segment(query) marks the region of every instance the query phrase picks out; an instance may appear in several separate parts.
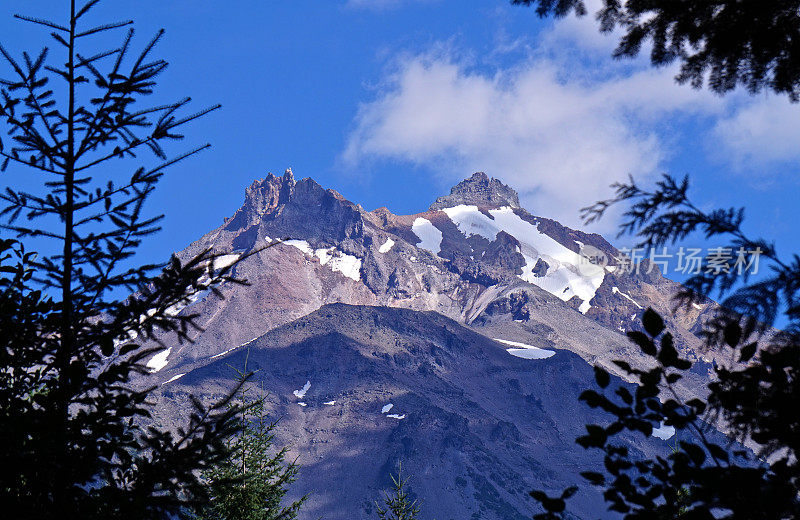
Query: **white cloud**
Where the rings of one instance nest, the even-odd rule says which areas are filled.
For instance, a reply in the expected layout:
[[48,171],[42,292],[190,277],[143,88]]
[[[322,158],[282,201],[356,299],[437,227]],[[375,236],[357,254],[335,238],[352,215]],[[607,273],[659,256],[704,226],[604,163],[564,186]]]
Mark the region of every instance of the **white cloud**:
[[[672,71],[646,68],[625,76],[611,74],[601,79],[587,78],[577,62],[541,56],[529,57],[511,66],[489,72],[472,67],[449,52],[440,50],[400,60],[374,100],[361,106],[342,158],[351,165],[373,158],[388,158],[427,166],[454,181],[481,169],[518,189],[524,206],[539,215],[553,217],[568,225],[579,226],[578,209],[609,194],[608,184],[632,174],[641,179],[656,172],[666,153],[655,127],[666,118],[677,114],[710,112],[721,106],[711,95],[674,85]],[[611,228],[615,223],[606,218],[602,230]]]
[[[410,163],[438,175],[443,186],[457,182],[475,171],[484,171],[517,189],[524,206],[536,214],[558,219],[566,225],[581,227],[579,209],[611,194],[609,184],[626,179],[629,173],[642,183],[667,170],[677,151],[673,146],[686,139],[708,151],[708,157],[695,157],[699,165],[714,157],[729,171],[747,173],[793,171],[800,165],[800,107],[779,96],[751,96],[738,92],[724,98],[674,82],[676,67],[656,69],[649,64],[649,50],[646,45],[638,58],[617,61],[610,58],[621,34],[601,35],[594,14],[603,1],[588,0],[589,16],[560,19],[533,39],[502,34],[493,51],[485,54],[482,62],[473,51],[448,43],[438,44],[426,52],[394,58],[371,100],[361,105],[341,158],[350,167],[375,159]],[[591,230],[601,232],[617,230],[613,214]]]
[[789,103],[785,97],[769,96],[748,100],[747,104],[731,115],[717,122],[714,132],[719,144],[717,157],[733,166],[738,170],[747,169],[761,172],[766,167],[769,171],[764,173],[772,173],[771,168],[787,162],[800,162],[800,105]]
[[[707,143],[711,156],[735,171],[752,174],[773,175],[782,166],[793,162],[795,169],[800,160],[800,104],[791,104],[786,97],[769,94],[754,97],[740,90],[736,93],[727,95],[725,100],[707,100],[717,108],[715,126],[711,135],[701,136]],[[592,60],[590,70],[586,66],[578,68],[581,74],[604,74],[610,69],[618,68],[618,64],[609,58],[623,34],[619,29],[610,35],[599,32],[595,15],[603,6],[603,0],[586,0],[588,16],[581,17],[569,16],[555,24],[541,35],[538,41],[538,52],[546,51],[550,57],[563,62],[571,59],[577,51],[584,60]],[[650,45],[646,42],[640,55],[632,60],[627,58],[623,62],[647,68],[649,61]],[[649,79],[654,79],[658,74],[648,74]]]
[[539,37],[539,48],[554,52],[560,51],[573,52],[577,49],[587,54],[594,54],[607,60],[610,54],[615,49],[621,33],[615,32],[610,34],[600,32],[596,14],[603,6],[603,0],[586,0],[587,15],[578,17],[579,16],[571,15],[561,19]]

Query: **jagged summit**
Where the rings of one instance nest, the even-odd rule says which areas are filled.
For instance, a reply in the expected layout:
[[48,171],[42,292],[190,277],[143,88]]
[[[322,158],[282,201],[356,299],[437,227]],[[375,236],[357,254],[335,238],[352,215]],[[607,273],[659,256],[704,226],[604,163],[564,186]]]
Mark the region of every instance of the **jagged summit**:
[[290,199],[297,184],[290,168],[285,171],[283,176],[279,177],[270,172],[264,179],[256,179],[245,189],[245,200],[243,205],[231,219],[226,219],[226,229],[239,229],[253,224],[261,219],[264,215],[272,212],[281,205],[286,204]]
[[281,177],[270,173],[264,179],[256,180],[246,189],[244,203],[223,226],[224,231],[234,233],[236,238],[231,245],[234,249],[248,249],[259,243],[276,237],[309,240],[314,244],[344,241],[349,238],[360,237],[362,232],[362,222],[358,206],[344,199],[342,195],[332,189],[326,189],[309,177],[296,180],[290,167]]
[[501,206],[520,207],[518,195],[513,189],[494,178],[490,178],[483,172],[476,172],[470,177],[462,181],[452,188],[449,195],[440,197],[430,206],[429,210],[438,210],[463,204],[470,205],[499,207]]

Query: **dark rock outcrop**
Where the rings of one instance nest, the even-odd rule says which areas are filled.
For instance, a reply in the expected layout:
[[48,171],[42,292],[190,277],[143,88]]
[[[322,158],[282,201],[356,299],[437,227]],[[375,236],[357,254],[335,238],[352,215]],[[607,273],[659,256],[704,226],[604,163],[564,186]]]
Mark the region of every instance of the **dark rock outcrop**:
[[440,197],[430,206],[429,210],[438,210],[463,204],[470,205],[495,207],[508,206],[515,208],[520,208],[518,195],[513,189],[494,178],[490,178],[483,172],[476,172],[469,178],[459,183],[451,189],[450,195]]

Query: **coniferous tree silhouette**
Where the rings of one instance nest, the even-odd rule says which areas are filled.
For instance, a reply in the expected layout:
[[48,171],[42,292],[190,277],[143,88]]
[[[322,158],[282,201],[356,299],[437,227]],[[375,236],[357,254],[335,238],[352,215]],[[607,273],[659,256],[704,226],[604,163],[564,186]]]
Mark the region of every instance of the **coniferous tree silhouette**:
[[[256,397],[251,395],[252,388],[246,383],[235,400],[242,411],[240,419],[241,430],[225,441],[230,455],[202,475],[207,482],[210,498],[209,503],[197,517],[198,520],[294,520],[306,497],[285,506],[282,503],[290,484],[295,481],[299,466],[294,462],[285,462],[288,448],[284,447],[276,450],[273,445],[276,422],[270,421],[264,407],[263,388]],[[239,370],[239,380],[244,384],[248,378],[247,373]]]
[[[627,519],[800,519],[800,435],[800,419],[794,411],[800,406],[800,257],[783,260],[769,241],[743,233],[744,208],[722,208],[704,212],[688,198],[689,180],[664,175],[653,190],[642,189],[633,181],[615,184],[616,196],[582,210],[587,224],[599,219],[611,205],[630,204],[619,232],[639,236],[643,248],[659,248],[678,242],[695,233],[710,239],[725,240],[718,247],[732,251],[760,251],[761,263],[770,265],[754,280],[746,270],[705,270],[688,280],[675,305],[688,307],[710,295],[722,298],[722,306],[701,332],[708,348],[729,358],[714,368],[707,395],[684,400],[674,386],[694,364],[680,357],[662,318],[649,308],[642,317],[642,331],[630,331],[628,336],[652,362],[652,369],[636,369],[621,359],[614,364],[638,385],[633,392],[611,383],[609,374],[599,367],[594,370],[599,390],[586,390],[580,398],[590,407],[602,409],[611,419],[605,425],[587,425],[587,433],[576,441],[587,449],[601,450],[605,466],[581,473],[589,485],[600,487],[609,508]],[[596,16],[602,31],[625,30],[614,57],[637,56],[645,42],[652,44],[650,59],[655,67],[678,61],[682,66],[676,80],[724,94],[742,85],[752,93],[765,89],[788,96],[791,102],[800,101],[800,3],[796,0],[770,2],[721,0],[705,2],[660,0],[649,2],[604,0]],[[641,460],[616,440],[625,430],[648,436],[662,422],[675,427],[681,437],[669,456]],[[515,4],[533,5],[540,16],[586,15],[583,0],[511,0]],[[568,499],[578,491],[574,486],[553,497],[540,490],[530,492],[545,510],[535,519],[564,519]],[[712,424],[726,432],[730,440],[722,444],[710,440],[709,430]],[[752,452],[732,442],[747,443]],[[779,322],[781,330],[770,328]]]
[[403,478],[402,471],[402,463],[399,463],[397,476],[390,475],[392,482],[392,490],[389,492],[384,492],[383,507],[376,502],[377,513],[380,520],[417,520],[417,516],[420,512],[420,503],[416,500],[412,500],[409,495],[407,489],[407,484],[410,477]]
[[[800,60],[800,0],[710,0],[706,1],[688,0],[603,0],[602,8],[595,14],[603,33],[620,29],[624,32],[614,53],[615,58],[638,56],[645,42],[651,44],[650,61],[655,66],[663,66],[675,62],[681,63],[677,81],[699,87],[705,84],[714,92],[724,94],[742,85],[753,94],[764,89],[787,95],[794,102],[800,101],[800,68],[796,65]],[[563,17],[571,13],[581,16],[588,14],[584,0],[511,0],[512,4],[533,6],[540,17],[550,16]]]
[[[66,1],[70,14],[64,23],[16,15],[18,19],[49,30],[56,49],[16,59],[0,44],[6,66],[0,75],[0,117],[10,136],[0,140],[0,168],[29,169],[46,179],[41,191],[24,192],[8,186],[2,194],[2,229],[17,238],[0,240],[0,451],[0,500],[3,518],[156,519],[202,502],[206,492],[198,475],[228,454],[223,440],[237,430],[236,408],[229,408],[230,396],[207,408],[197,399],[185,425],[176,432],[148,425],[150,389],[138,390],[130,383],[131,376],[148,373],[143,361],[161,349],[166,332],[181,341],[187,340],[197,318],[185,307],[197,293],[224,282],[243,283],[229,275],[231,266],[216,270],[212,253],[207,251],[182,264],[174,257],[165,265],[134,266],[133,256],[142,239],[157,231],[160,217],[144,215],[144,205],[166,168],[199,152],[208,144],[170,157],[163,146],[182,138],[179,128],[219,107],[181,116],[190,100],[152,106],[146,103],[167,63],[152,56],[163,30],[135,54],[131,22],[87,24],[100,0]],[[93,49],[94,36],[125,30],[119,48]],[[36,256],[25,248],[32,240],[49,241],[55,252]],[[141,155],[150,152],[157,160],[149,167]],[[133,296],[118,300],[120,292]]]
[[[702,332],[707,348],[728,357],[714,367],[706,396],[683,399],[674,386],[694,364],[680,357],[661,317],[649,308],[642,317],[643,330],[626,333],[652,362],[652,369],[638,369],[621,360],[614,363],[638,384],[634,391],[610,383],[610,375],[602,368],[594,368],[599,390],[587,390],[579,397],[590,407],[602,409],[611,419],[606,425],[587,425],[587,433],[576,441],[587,449],[601,450],[605,467],[581,473],[590,485],[601,487],[610,510],[621,512],[625,518],[774,519],[800,518],[800,435],[800,418],[795,412],[800,404],[800,258],[785,263],[766,240],[749,238],[742,230],[744,211],[739,207],[702,212],[688,197],[688,179],[678,181],[666,175],[651,192],[640,188],[632,181],[616,185],[617,196],[583,210],[588,222],[600,217],[612,204],[631,202],[620,231],[639,235],[643,247],[662,247],[698,231],[707,237],[728,238],[731,250],[760,248],[762,261],[771,263],[768,273],[752,281],[747,273],[702,271],[688,280],[675,305],[687,307],[710,294],[726,296],[714,318],[707,322]],[[651,460],[639,458],[616,440],[624,430],[649,436],[661,421],[675,427],[681,437],[670,455]],[[539,490],[530,494],[547,510],[536,519],[561,519],[574,487],[554,498]],[[726,443],[711,441],[710,424],[718,427],[730,437]],[[770,328],[782,316],[781,330]]]

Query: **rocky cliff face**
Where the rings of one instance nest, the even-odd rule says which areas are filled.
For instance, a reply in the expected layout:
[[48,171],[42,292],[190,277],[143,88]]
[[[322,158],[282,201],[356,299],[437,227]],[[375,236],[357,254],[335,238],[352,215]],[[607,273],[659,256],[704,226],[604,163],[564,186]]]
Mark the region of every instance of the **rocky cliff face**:
[[440,197],[430,206],[429,210],[439,210],[460,205],[475,205],[501,207],[505,205],[516,209],[520,207],[518,195],[513,189],[496,179],[490,178],[483,172],[476,172],[469,178],[459,183],[451,189],[450,195]]
[[[700,358],[700,340],[692,333],[712,304],[673,312],[672,297],[679,287],[657,271],[628,274],[616,263],[617,250],[599,235],[583,233],[525,211],[511,188],[478,172],[418,215],[395,215],[385,208],[368,211],[308,178],[297,181],[289,170],[281,178],[271,174],[247,187],[244,204],[231,218],[177,255],[182,259],[211,248],[226,262],[238,260],[233,273],[250,284],[220,286],[224,299],[209,294],[183,311],[199,313],[200,330],[191,344],[177,345],[153,358],[148,383],[161,383],[164,421],[186,393],[214,396],[233,381],[224,367],[243,363],[242,353],[250,349],[260,365],[276,414],[288,415],[277,441],[291,444],[305,466],[298,488],[315,490],[306,518],[344,518],[348,511],[370,516],[372,493],[382,484],[393,459],[409,459],[427,495],[429,516],[439,518],[530,518],[525,492],[535,486],[556,488],[570,480],[560,468],[583,460],[572,443],[586,417],[575,402],[579,388],[591,383],[591,362],[615,370],[612,360],[622,358],[635,365],[644,361],[623,333],[637,327],[639,315],[649,306],[672,319],[669,326],[685,356]],[[381,402],[391,400],[402,420],[372,413]],[[301,401],[292,392],[311,380],[315,401]],[[587,514],[600,506],[597,496],[586,496],[581,506]],[[686,379],[684,391],[693,392],[702,386],[702,375]],[[596,265],[588,257],[604,256],[608,263]],[[337,489],[345,501],[327,499]]]

